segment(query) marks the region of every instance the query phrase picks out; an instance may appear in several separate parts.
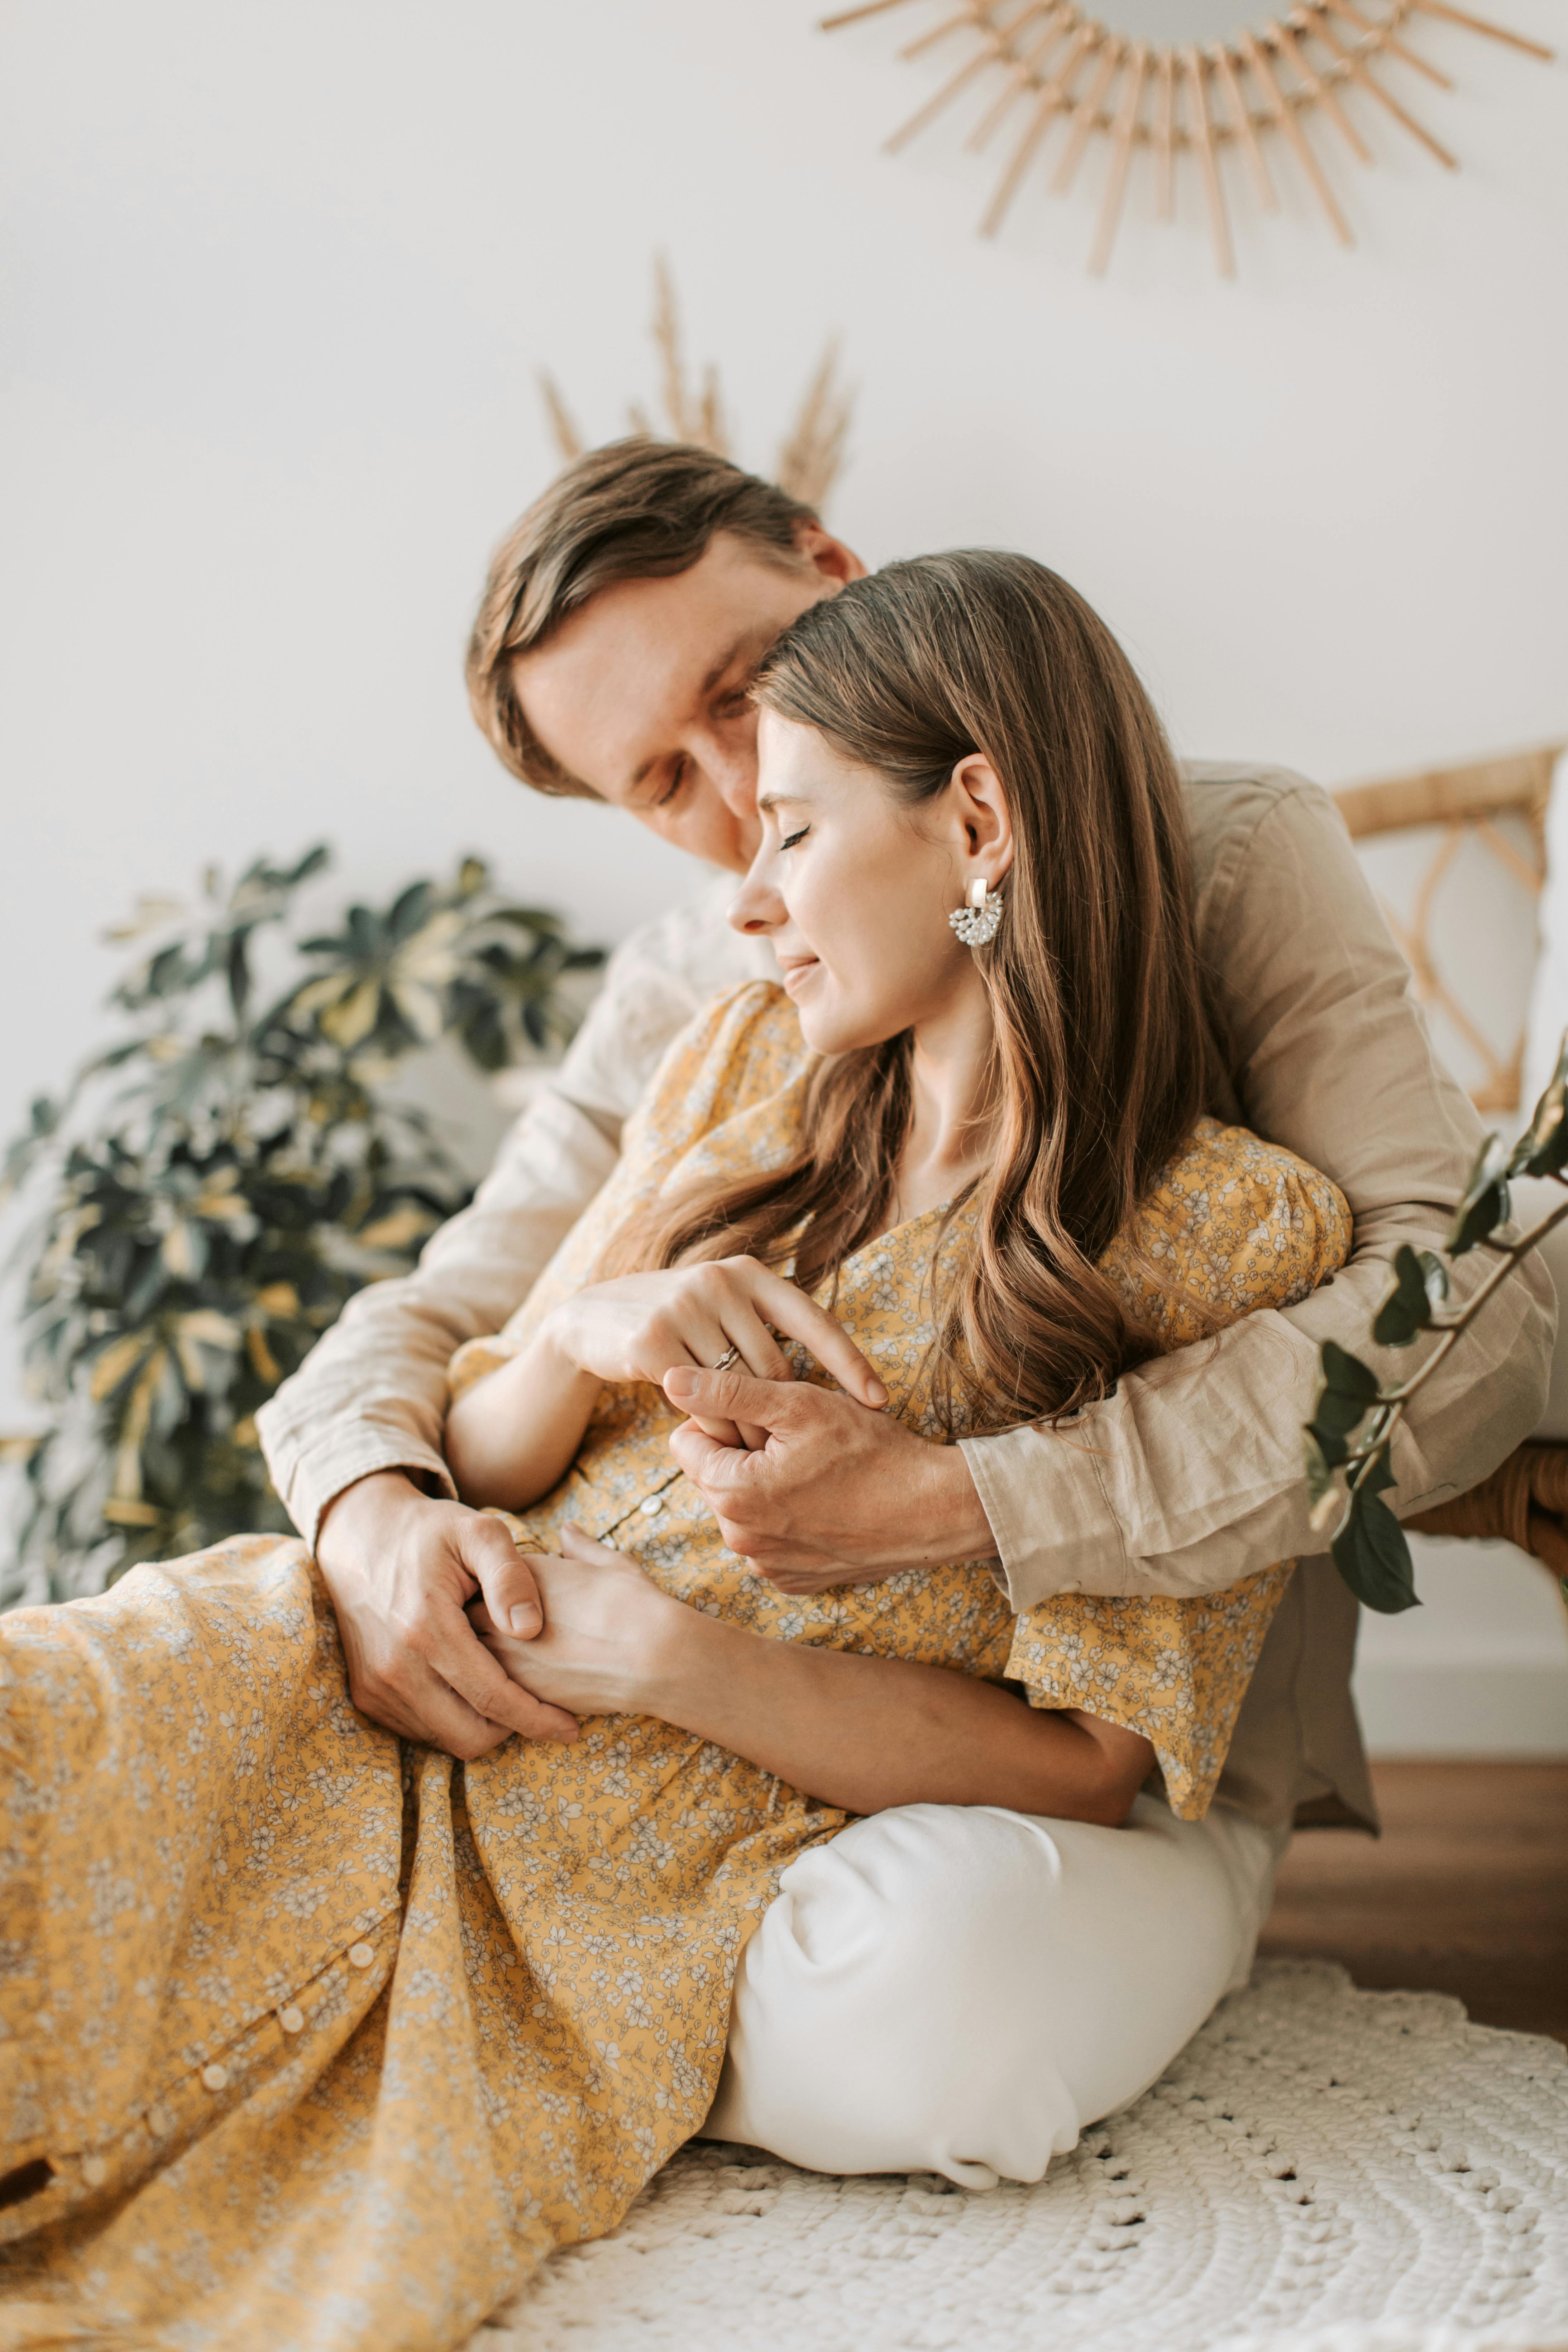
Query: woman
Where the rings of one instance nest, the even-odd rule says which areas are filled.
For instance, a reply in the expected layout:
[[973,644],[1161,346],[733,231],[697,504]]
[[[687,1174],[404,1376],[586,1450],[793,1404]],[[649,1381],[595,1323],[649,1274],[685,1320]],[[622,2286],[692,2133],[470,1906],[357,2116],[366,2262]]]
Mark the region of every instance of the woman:
[[[668,1455],[685,1371],[732,1359],[762,1376],[830,1380],[935,1436],[1071,1413],[1131,1360],[1310,1288],[1345,1255],[1349,1217],[1335,1189],[1287,1155],[1203,1118],[1208,1056],[1173,770],[1156,721],[1114,641],[1065,583],[1022,558],[967,554],[897,566],[805,614],[759,678],[764,843],[734,918],[773,937],[784,979],[721,999],[673,1047],[612,1180],[508,1331],[455,1359],[448,1451],[465,1496],[505,1510],[540,1571],[548,1627],[530,1643],[484,1622],[490,1646],[537,1693],[585,1718],[574,1743],[506,1746],[468,1767],[395,1741],[352,1713],[331,1617],[300,1547],[255,1538],[131,1578],[104,1600],[7,1621],[11,2014],[10,2340],[453,2345],[552,2246],[608,2229],[657,2166],[701,2124],[847,2169],[926,2158],[883,2143],[835,2042],[832,1969],[795,2005],[798,1912],[823,1862],[871,1856],[957,1805],[995,1808],[999,1827],[1060,1839],[1068,1868],[1129,1891],[1127,1932],[1184,1938],[1160,1890],[1207,1871],[1265,1888],[1269,1854],[1208,1812],[1232,1723],[1289,1566],[1203,1602],[1056,1600],[1016,1622],[983,1564],[794,1599],[747,1575]],[[1160,2046],[1085,1992],[1057,2145],[1155,2073],[1223,1987],[1235,1950]],[[1039,1955],[1042,2007],[1061,2002],[1069,1969],[1114,1984],[1111,1954]]]

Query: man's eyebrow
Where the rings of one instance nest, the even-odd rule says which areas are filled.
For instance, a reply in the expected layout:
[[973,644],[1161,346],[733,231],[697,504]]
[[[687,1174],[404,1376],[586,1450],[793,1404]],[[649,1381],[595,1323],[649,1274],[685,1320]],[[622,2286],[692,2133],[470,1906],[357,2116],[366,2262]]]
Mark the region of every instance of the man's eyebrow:
[[742,652],[754,646],[759,656],[773,640],[773,632],[765,634],[754,628],[738,635],[703,678],[700,691],[704,694],[710,692],[732,666]]

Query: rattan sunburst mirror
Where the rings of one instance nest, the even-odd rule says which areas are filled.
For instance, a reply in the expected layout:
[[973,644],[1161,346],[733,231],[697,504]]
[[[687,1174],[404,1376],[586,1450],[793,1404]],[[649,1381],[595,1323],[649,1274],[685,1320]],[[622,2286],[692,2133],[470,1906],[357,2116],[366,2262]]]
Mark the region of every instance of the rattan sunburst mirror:
[[[947,77],[885,143],[894,152],[960,100],[981,101],[964,143],[978,152],[1007,134],[1003,163],[980,226],[993,236],[1037,166],[1058,194],[1068,192],[1093,142],[1109,143],[1089,267],[1098,274],[1108,268],[1136,159],[1149,158],[1157,217],[1175,218],[1179,177],[1190,171],[1200,184],[1217,269],[1232,278],[1237,265],[1221,158],[1232,152],[1262,208],[1279,210],[1274,171],[1279,150],[1289,148],[1335,237],[1349,247],[1353,234],[1307,125],[1314,118],[1362,163],[1373,158],[1354,110],[1367,101],[1449,170],[1458,162],[1383,79],[1390,65],[1446,89],[1454,84],[1415,45],[1425,21],[1439,19],[1546,61],[1554,52],[1537,42],[1439,0],[1308,0],[1257,26],[1234,28],[1235,0],[1121,0],[1119,28],[1089,16],[1071,0],[963,0],[908,39],[900,54],[911,61],[963,50]],[[861,0],[822,21],[828,31],[928,0]]]

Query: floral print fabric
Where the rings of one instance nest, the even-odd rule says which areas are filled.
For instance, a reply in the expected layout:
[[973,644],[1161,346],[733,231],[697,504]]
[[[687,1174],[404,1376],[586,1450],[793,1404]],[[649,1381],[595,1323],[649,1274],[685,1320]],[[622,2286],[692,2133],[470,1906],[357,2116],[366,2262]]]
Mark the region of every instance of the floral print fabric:
[[[692,1736],[645,1718],[595,1718],[571,1749],[512,1742],[467,1768],[381,1731],[353,1711],[331,1609],[302,1545],[255,1537],[131,1576],[103,1598],[0,1622],[0,2344],[438,2352],[461,2341],[551,2248],[605,2231],[707,2112],[721,2062],[736,1959],[787,1862],[846,1818]],[[881,1652],[1025,1682],[1036,1705],[1083,1705],[1149,1730],[1178,1809],[1202,1811],[1285,1569],[1202,1602],[1054,1601],[1016,1625],[984,1567],[942,1568],[804,1600],[776,1594],[733,1559],[664,1444],[675,1418],[654,1391],[606,1389],[573,1472],[518,1531],[544,1545],[569,1515],[635,1558],[666,1590],[777,1638]],[[489,1370],[593,1265],[616,1225],[652,1190],[698,1165],[751,1166],[788,1153],[810,1065],[783,992],[758,984],[723,1001],[673,1048],[616,1174],[503,1339],[462,1351],[455,1383]],[[1174,1276],[1222,1318],[1300,1295],[1342,1257],[1349,1221],[1334,1189],[1284,1154],[1208,1123],[1140,1215],[1111,1270],[1173,1343],[1188,1329],[1148,1268]],[[965,1245],[963,1215],[914,1220],[847,1264],[834,1306],[914,1427],[931,1423],[929,1274]]]
[[[1184,1601],[1058,1595],[1015,1621],[994,1582],[973,1565],[905,1572],[878,1584],[803,1599],[776,1594],[727,1552],[700,1497],[668,1456],[666,1441],[680,1419],[657,1390],[606,1385],[574,1466],[557,1491],[521,1519],[502,1513],[525,1546],[550,1550],[568,1517],[631,1555],[664,1589],[775,1638],[878,1652],[1023,1684],[1034,1706],[1084,1708],[1144,1734],[1155,1746],[1168,1801],[1183,1818],[1205,1812],[1220,1774],[1235,1719],[1291,1563],[1262,1570],[1223,1593]],[[1108,1254],[1104,1266],[1134,1315],[1166,1348],[1189,1343],[1260,1306],[1284,1306],[1310,1292],[1346,1255],[1350,1213],[1333,1183],[1283,1150],[1206,1118]],[[718,1172],[778,1165],[794,1149],[813,1059],[782,990],[760,982],[735,991],[677,1042],[627,1135],[621,1167],[500,1335],[459,1349],[449,1376],[458,1392],[524,1347],[551,1307],[590,1279],[610,1239],[654,1192]],[[819,1291],[889,1389],[889,1412],[931,1438],[943,1434],[932,1391],[932,1291],[943,1295],[971,1240],[973,1212],[931,1212],[858,1251]],[[792,1345],[799,1376],[828,1384],[819,1366]],[[953,1433],[980,1433],[997,1425],[975,1415]]]

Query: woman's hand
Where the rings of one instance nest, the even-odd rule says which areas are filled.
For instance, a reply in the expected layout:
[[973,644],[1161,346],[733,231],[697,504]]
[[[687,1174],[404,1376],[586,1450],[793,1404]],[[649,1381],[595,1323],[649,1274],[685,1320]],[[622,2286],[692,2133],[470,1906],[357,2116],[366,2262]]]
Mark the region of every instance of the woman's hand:
[[652,1716],[742,1757],[819,1801],[861,1813],[917,1802],[992,1805],[1118,1826],[1153,1760],[1143,1738],[1086,1714],[1034,1710],[1003,1687],[960,1671],[778,1640],[712,1616],[666,1595],[620,1554],[569,1526],[562,1534],[566,1557],[528,1556],[545,1603],[546,1631],[531,1641],[497,1634],[477,1599],[469,1616],[499,1663],[538,1698],[581,1716],[611,1713]]
[[[876,1413],[888,1402],[888,1391],[837,1322],[794,1285],[747,1256],[629,1276],[592,1286],[564,1302],[546,1318],[524,1350],[464,1391],[449,1408],[444,1437],[447,1462],[465,1503],[523,1510],[555,1486],[576,1454],[604,1381],[659,1383],[672,1370],[711,1367],[728,1356],[762,1382],[789,1382],[795,1376],[776,1334],[802,1342],[856,1402]],[[700,1417],[699,1426],[723,1445],[742,1450],[765,1444],[765,1430],[731,1419]]]
[[1154,1758],[1142,1737],[1082,1713],[1034,1710],[1002,1687],[963,1672],[777,1640],[711,1616],[667,1596],[623,1556],[569,1525],[562,1533],[565,1557],[528,1556],[545,1603],[546,1631],[530,1641],[497,1634],[478,1599],[469,1607],[476,1630],[500,1664],[537,1697],[578,1715],[636,1714],[655,1717],[748,1759],[808,1795],[859,1814],[916,1802],[994,1805],[1119,1826]]
[[[795,1376],[778,1338],[799,1340],[849,1395],[874,1411],[886,1404],[889,1392],[836,1319],[791,1282],[746,1255],[635,1275],[588,1286],[549,1316],[540,1334],[574,1370],[604,1381],[662,1383],[668,1371],[684,1366],[710,1370],[727,1355],[757,1380],[788,1381]],[[761,1446],[766,1432],[728,1421],[704,1419],[700,1425],[722,1444]]]
[[544,1631],[531,1639],[519,1639],[499,1631],[479,1595],[468,1605],[468,1619],[486,1647],[512,1680],[551,1709],[565,1708],[572,1716],[648,1712],[660,1663],[693,1612],[666,1595],[626,1558],[568,1522],[562,1532],[563,1555],[524,1554],[544,1605]]

